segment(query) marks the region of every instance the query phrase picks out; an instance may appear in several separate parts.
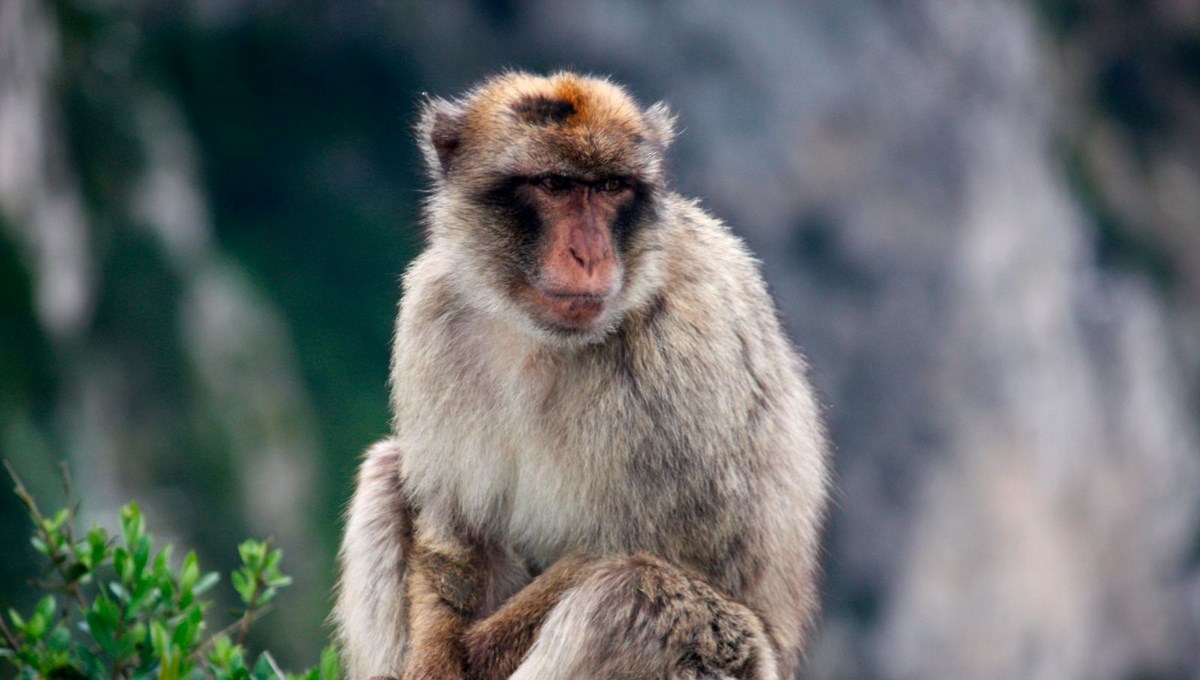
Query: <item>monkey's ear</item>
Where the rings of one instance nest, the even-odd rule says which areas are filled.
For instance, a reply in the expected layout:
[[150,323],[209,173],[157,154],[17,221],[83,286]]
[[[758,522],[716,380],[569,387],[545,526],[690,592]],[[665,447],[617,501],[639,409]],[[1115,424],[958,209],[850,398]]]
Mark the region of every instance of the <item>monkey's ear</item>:
[[441,178],[448,173],[460,149],[465,120],[465,109],[458,104],[436,97],[428,97],[424,102],[417,127],[418,141],[428,170],[434,177]]
[[677,118],[665,102],[660,101],[649,107],[645,112],[644,116],[650,128],[652,140],[657,143],[664,149],[673,141],[676,133],[676,124]]

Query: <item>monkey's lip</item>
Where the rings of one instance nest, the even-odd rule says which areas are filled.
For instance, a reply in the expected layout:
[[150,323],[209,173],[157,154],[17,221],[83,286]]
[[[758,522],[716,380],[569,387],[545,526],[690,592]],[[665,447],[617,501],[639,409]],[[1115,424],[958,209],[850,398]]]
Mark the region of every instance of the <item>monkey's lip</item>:
[[557,326],[573,330],[586,330],[603,312],[608,299],[607,295],[588,292],[576,292],[544,289],[533,286],[531,296],[535,304],[539,307],[550,322]]

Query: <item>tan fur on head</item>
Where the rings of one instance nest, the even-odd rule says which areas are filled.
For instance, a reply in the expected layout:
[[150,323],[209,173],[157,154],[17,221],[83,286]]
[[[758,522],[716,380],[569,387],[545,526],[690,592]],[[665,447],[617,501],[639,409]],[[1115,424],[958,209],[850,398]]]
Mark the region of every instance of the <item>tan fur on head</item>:
[[675,119],[663,102],[643,110],[624,90],[604,79],[562,72],[546,77],[511,71],[488,80],[457,101],[432,98],[426,101],[417,128],[423,154],[431,174],[438,181],[451,171],[464,173],[545,171],[549,166],[586,172],[597,167],[619,168],[655,182],[662,181],[661,155],[673,138]]

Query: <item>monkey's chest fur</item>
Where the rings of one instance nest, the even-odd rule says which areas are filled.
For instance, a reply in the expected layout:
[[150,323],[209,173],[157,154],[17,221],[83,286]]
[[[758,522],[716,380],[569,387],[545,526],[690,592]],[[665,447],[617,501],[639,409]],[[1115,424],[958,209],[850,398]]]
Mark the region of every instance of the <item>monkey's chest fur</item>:
[[[756,499],[751,497],[756,454],[752,439],[753,395],[728,379],[729,366],[740,363],[736,349],[707,341],[699,348],[697,338],[645,337],[654,327],[629,323],[595,346],[550,351],[533,340],[502,329],[498,323],[471,318],[420,328],[399,327],[396,352],[413,354],[397,364],[412,367],[395,377],[396,427],[403,453],[401,468],[407,492],[422,512],[436,512],[511,550],[539,570],[569,552],[622,553],[643,550],[709,572],[720,581],[737,577],[723,571],[755,526]],[[409,423],[437,423],[418,428]]]

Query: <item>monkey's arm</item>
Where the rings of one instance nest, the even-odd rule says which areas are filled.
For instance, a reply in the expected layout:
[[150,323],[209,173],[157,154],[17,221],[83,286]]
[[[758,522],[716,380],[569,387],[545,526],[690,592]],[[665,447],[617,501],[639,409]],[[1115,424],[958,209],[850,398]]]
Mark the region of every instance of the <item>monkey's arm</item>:
[[405,592],[405,573],[412,542],[412,514],[404,500],[399,473],[399,445],[394,439],[385,439],[375,444],[367,451],[360,469],[355,492],[347,514],[345,534],[339,555],[341,566],[337,601],[333,615],[347,678],[357,680],[383,675],[399,675],[407,642],[407,606]]
[[501,680],[510,676],[517,668],[534,642],[546,617],[569,590],[575,587],[596,570],[598,563],[579,557],[562,558],[512,597],[498,610],[486,618],[476,622],[466,631],[465,640],[468,676],[474,680]]
[[777,680],[777,662],[760,618],[744,605],[718,593],[700,577],[647,554],[595,558],[568,557],[559,561],[511,598],[493,614],[471,625],[465,636],[468,677],[474,680],[497,680],[513,678],[546,680],[623,677],[631,673],[675,679],[736,678],[747,680]]
[[464,659],[463,636],[476,614],[482,594],[484,562],[482,546],[473,544],[460,534],[418,515],[411,567],[407,580],[407,592],[409,600],[409,651],[405,661],[404,680],[452,680],[464,677]]

